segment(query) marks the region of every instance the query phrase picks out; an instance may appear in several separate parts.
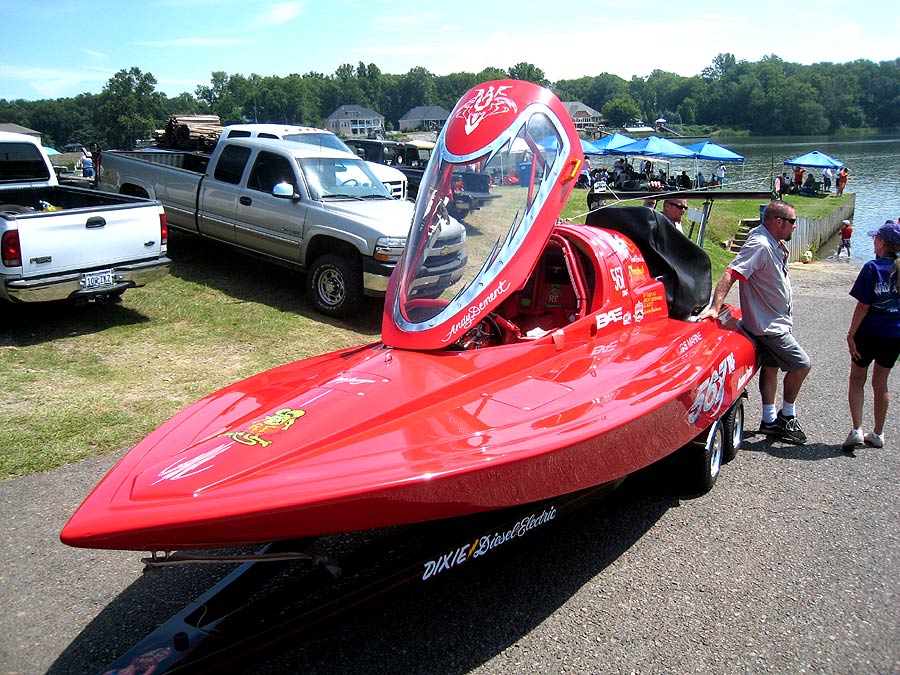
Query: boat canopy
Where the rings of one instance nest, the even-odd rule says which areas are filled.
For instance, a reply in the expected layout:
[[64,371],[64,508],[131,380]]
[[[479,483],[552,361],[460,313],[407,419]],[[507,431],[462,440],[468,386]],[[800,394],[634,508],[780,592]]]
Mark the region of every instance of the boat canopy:
[[[550,91],[524,81],[504,80],[485,83],[470,90],[452,112],[438,139],[419,189],[414,217],[404,253],[388,287],[382,331],[384,344],[394,347],[437,350],[453,344],[510,295],[524,285],[546,243],[584,162],[581,142],[564,107]],[[472,208],[465,217],[465,235],[450,241],[445,233],[460,230],[451,213],[457,200],[470,200]],[[463,273],[441,275],[441,258],[450,255],[458,256],[461,248],[468,259]],[[469,173],[497,179],[488,193],[472,193]]]

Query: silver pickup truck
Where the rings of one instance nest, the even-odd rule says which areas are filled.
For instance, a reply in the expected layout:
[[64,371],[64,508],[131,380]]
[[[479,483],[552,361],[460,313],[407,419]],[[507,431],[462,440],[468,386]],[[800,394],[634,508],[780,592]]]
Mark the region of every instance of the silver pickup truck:
[[[330,316],[348,315],[358,308],[364,296],[384,296],[390,276],[404,248],[414,206],[410,201],[392,199],[384,185],[374,176],[366,163],[350,152],[311,144],[269,139],[220,140],[210,157],[194,153],[158,151],[103,152],[98,185],[103,191],[154,198],[164,205],[170,226],[225,243],[275,262],[306,271],[308,296],[319,311]],[[467,260],[463,250],[466,233],[463,225],[454,220],[448,224],[427,260],[429,281],[416,292],[435,297],[461,277]]]
[[48,156],[36,137],[0,131],[0,294],[0,299],[15,302],[37,302],[69,299],[81,302],[116,299],[127,289],[143,285],[167,272],[170,260],[166,257],[168,230],[164,211],[158,202],[128,196],[101,194],[94,190],[60,186]]

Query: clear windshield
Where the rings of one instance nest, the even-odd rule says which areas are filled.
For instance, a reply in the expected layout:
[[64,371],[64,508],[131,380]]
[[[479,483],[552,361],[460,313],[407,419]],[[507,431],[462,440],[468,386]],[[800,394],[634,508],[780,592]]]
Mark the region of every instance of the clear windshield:
[[283,135],[283,140],[290,141],[299,142],[348,152],[352,152],[344,142],[337,136],[331,133],[327,133],[313,131],[309,132],[301,132]]
[[[469,305],[476,296],[495,282],[529,231],[550,187],[559,177],[568,150],[566,133],[542,105],[531,105],[518,116],[515,123],[486,147],[466,156],[452,156],[440,139],[420,186],[413,226],[402,263],[394,321],[403,331],[416,331],[434,327]],[[453,250],[447,234],[458,230],[457,220],[464,224],[466,235],[462,243],[468,263],[458,273],[441,278],[435,285],[434,262],[445,252]]]
[[374,175],[366,163],[361,160],[340,158],[317,157],[304,159],[299,163],[312,197],[319,200],[335,198],[351,199],[377,197],[392,198],[385,187]]

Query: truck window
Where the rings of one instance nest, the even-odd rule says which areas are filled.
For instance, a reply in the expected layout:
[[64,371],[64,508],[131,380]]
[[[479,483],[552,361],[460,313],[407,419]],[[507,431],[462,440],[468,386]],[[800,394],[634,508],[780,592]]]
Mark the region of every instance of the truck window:
[[214,175],[214,179],[224,182],[235,184],[239,183],[250,154],[251,150],[242,146],[229,145],[224,148],[217,163]]
[[255,162],[248,181],[248,188],[271,194],[275,185],[281,182],[286,182],[293,185],[295,181],[294,174],[290,162],[281,156],[267,152],[260,152]]
[[242,130],[230,130],[228,134],[228,138],[246,138],[251,136],[250,132]]
[[27,143],[10,142],[3,145],[3,152],[0,156],[0,181],[23,181],[36,180],[43,181],[49,179],[49,170],[37,146]]

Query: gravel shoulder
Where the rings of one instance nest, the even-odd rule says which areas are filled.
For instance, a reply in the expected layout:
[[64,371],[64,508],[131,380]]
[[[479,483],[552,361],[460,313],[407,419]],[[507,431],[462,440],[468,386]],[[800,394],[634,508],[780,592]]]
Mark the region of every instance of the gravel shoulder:
[[[430,585],[405,588],[361,608],[327,630],[318,630],[260,654],[244,673],[469,673],[728,674],[757,673],[900,674],[900,506],[897,410],[899,375],[889,383],[895,400],[886,449],[843,453],[839,447],[849,427],[846,398],[848,364],[844,336],[854,302],[846,295],[859,267],[825,261],[791,268],[796,298],[796,334],[812,357],[813,369],[799,400],[799,416],[811,442],[799,448],[747,433],[744,449],[725,467],[712,493],[689,499],[671,487],[668,473],[657,468],[630,479],[615,493],[477,565],[466,566]],[[0,674],[95,673],[224,574],[225,568],[175,568],[143,574],[137,553],[75,550],[60,545],[57,533],[81,499],[118,457],[105,455],[48,473],[0,482],[0,551]],[[759,423],[759,399],[751,384],[746,425],[750,433]]]

